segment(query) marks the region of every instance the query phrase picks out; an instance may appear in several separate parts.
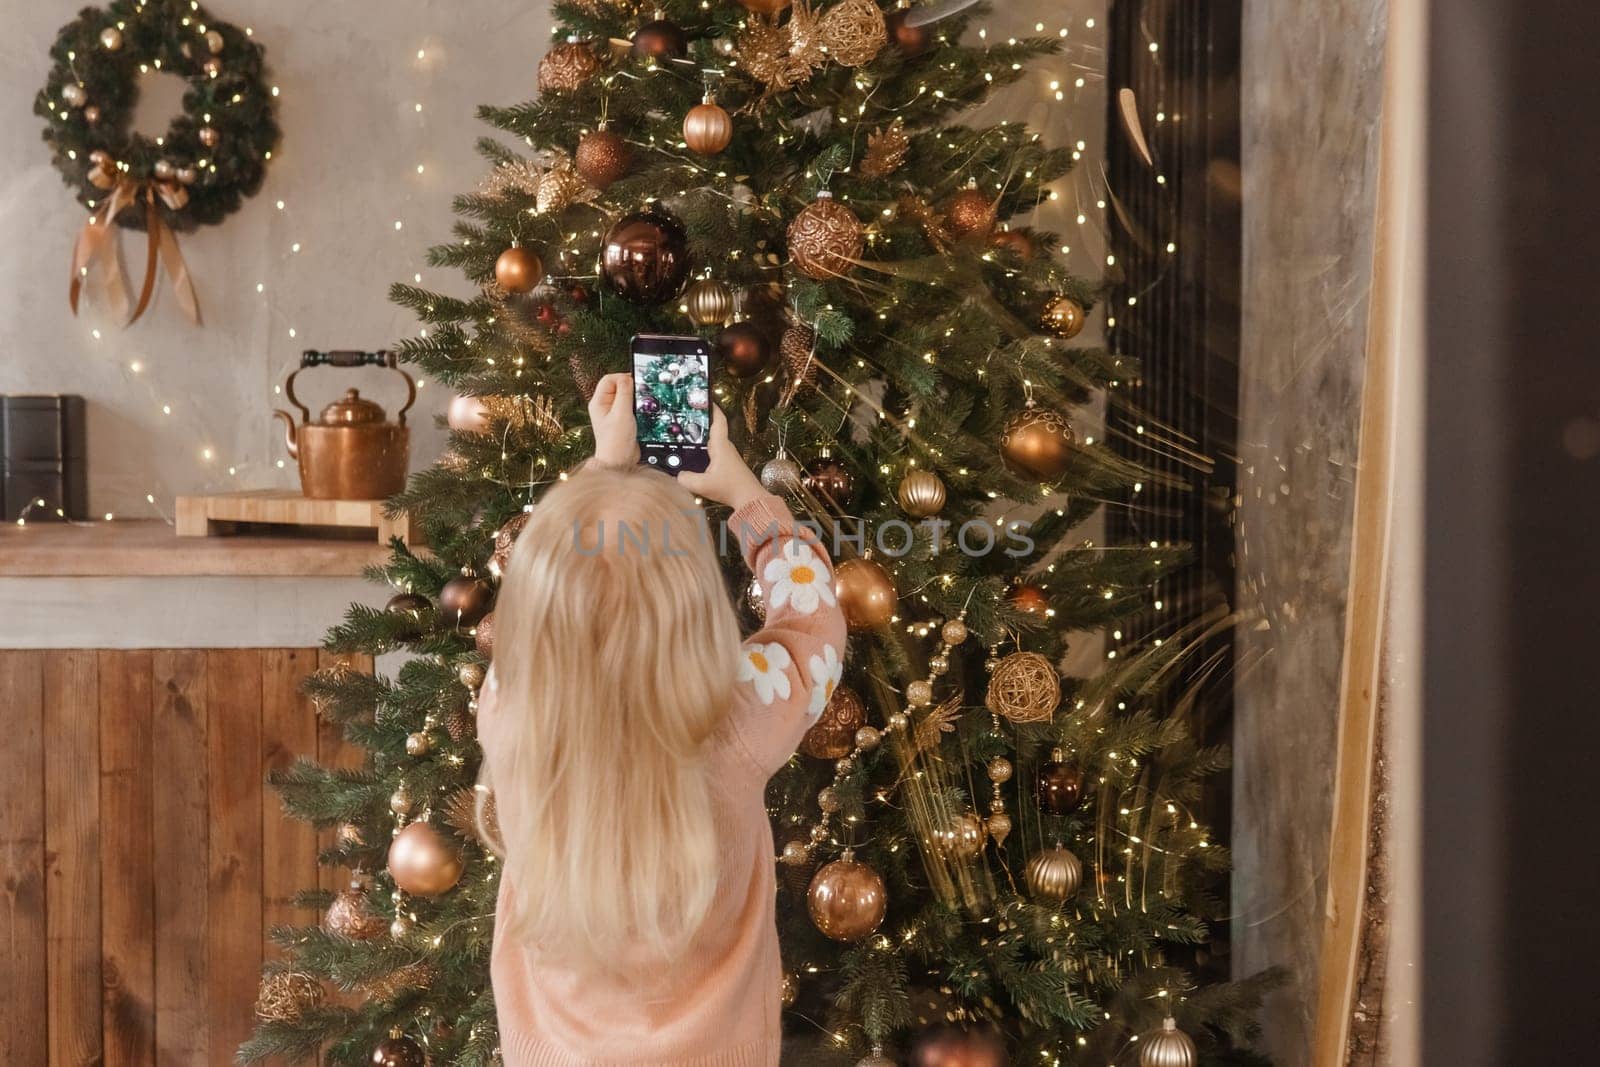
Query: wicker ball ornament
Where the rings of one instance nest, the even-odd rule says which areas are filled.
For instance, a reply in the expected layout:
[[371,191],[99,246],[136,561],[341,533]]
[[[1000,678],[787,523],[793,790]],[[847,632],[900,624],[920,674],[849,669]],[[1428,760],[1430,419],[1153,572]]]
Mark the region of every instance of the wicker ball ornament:
[[945,205],[944,214],[947,227],[954,236],[960,239],[973,239],[986,240],[993,231],[997,217],[996,203],[974,185],[970,185],[955,194]]
[[1174,1018],[1166,1016],[1160,1029],[1144,1036],[1140,1043],[1139,1067],[1196,1067],[1198,1059],[1196,1046],[1190,1037],[1178,1028]]
[[1059,296],[1052,299],[1046,306],[1041,315],[1041,325],[1052,334],[1063,339],[1070,339],[1078,335],[1085,325],[1086,315],[1083,307],[1071,298],[1064,296]]
[[787,242],[792,263],[799,272],[813,279],[824,280],[848,274],[865,251],[865,232],[861,222],[849,209],[836,201],[825,189],[795,217],[788,227]]
[[1052,904],[1061,904],[1077,892],[1082,880],[1082,864],[1075,855],[1059,844],[1035,854],[1029,859],[1025,871],[1025,880],[1031,894],[1040,901]]
[[540,91],[556,91],[560,92],[576,90],[603,68],[603,61],[591,45],[575,38],[554,46],[541,60],[538,67],[537,84]]
[[496,284],[508,293],[525,294],[534,290],[544,278],[545,272],[543,262],[537,254],[523,246],[512,246],[501,253],[496,261],[494,271]]
[[843,2],[827,11],[821,21],[819,30],[823,45],[834,62],[847,67],[858,67],[870,62],[887,44],[887,29],[885,17],[875,0],[843,0]]
[[587,182],[599,189],[603,190],[628,173],[633,161],[633,152],[626,140],[603,125],[581,136],[574,153],[574,164],[577,171]]
[[266,975],[261,981],[255,1006],[255,1014],[261,1021],[293,1023],[299,1022],[307,1011],[313,1010],[323,1004],[325,991],[321,983],[308,974],[288,972]]
[[1030,404],[1008,422],[1000,442],[1000,453],[1006,465],[1015,472],[1044,482],[1056,480],[1069,468],[1077,438],[1069,422],[1061,414]]
[[394,837],[388,850],[388,870],[398,888],[418,896],[433,897],[447,892],[457,884],[465,870],[462,854],[431,823],[418,821],[409,824]]
[[1061,697],[1060,680],[1052,664],[1044,656],[1031,652],[1018,652],[1007,656],[996,666],[990,678],[986,698],[986,707],[1014,723],[1046,722],[1051,720]]
[[733,137],[733,123],[730,114],[718,104],[713,96],[707,95],[700,104],[691,109],[685,116],[682,130],[685,142],[690,149],[701,155],[709,156],[718,154],[728,147]]
[[704,278],[693,283],[685,295],[686,312],[695,325],[702,327],[717,327],[725,325],[733,313],[733,293],[726,284],[716,279]]
[[913,518],[928,518],[939,514],[946,502],[947,496],[946,487],[937,474],[926,470],[912,470],[907,473],[898,486],[896,496],[902,510]]
[[835,688],[820,717],[806,732],[799,745],[799,751],[812,758],[835,760],[849,755],[855,747],[857,731],[865,724],[866,706],[861,697],[851,688],[841,685]]
[[842,858],[820,868],[812,879],[807,893],[808,911],[816,927],[830,939],[846,943],[857,942],[874,932],[882,922],[887,910],[887,888],[881,875],[868,865],[856,861],[848,850]]
[[897,610],[898,598],[892,578],[884,568],[874,560],[859,558],[844,561],[837,566],[835,572],[835,592],[849,629],[859,631],[879,628],[889,624]]

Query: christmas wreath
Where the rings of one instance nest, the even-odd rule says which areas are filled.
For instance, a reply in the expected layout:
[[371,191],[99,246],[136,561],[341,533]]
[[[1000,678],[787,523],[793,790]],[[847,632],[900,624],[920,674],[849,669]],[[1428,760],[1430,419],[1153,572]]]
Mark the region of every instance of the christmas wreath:
[[[104,273],[114,306],[126,304],[111,229],[112,224],[149,233],[145,286],[133,320],[148,306],[158,257],[163,260],[186,309],[198,321],[193,295],[174,234],[221,221],[258,190],[278,137],[273,90],[264,80],[263,51],[248,31],[212,18],[195,0],[116,0],[103,8],[87,8],[60,30],[50,53],[54,64],[34,110],[48,122],[43,136],[52,149],[54,165],[90,213],[73,256],[71,302],[76,312],[80,287],[97,270]],[[164,134],[152,136],[130,128],[141,76],[160,71],[186,79],[182,110]]]

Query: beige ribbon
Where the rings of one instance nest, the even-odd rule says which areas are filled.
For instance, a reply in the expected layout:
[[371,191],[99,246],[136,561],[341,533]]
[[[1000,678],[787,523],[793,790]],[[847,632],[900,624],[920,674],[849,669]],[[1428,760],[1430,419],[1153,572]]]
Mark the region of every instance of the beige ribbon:
[[[187,190],[175,182],[140,182],[126,177],[116,182],[102,208],[87,221],[76,239],[72,259],[68,304],[76,315],[85,282],[92,273],[101,275],[114,316],[129,326],[140,318],[152,300],[159,264],[164,266],[179,304],[194,325],[201,325],[200,310],[190,274],[174,233],[162,220],[157,199],[175,211],[187,203]],[[116,215],[142,198],[146,201],[147,249],[145,273],[137,305],[129,316],[129,296],[114,237]]]

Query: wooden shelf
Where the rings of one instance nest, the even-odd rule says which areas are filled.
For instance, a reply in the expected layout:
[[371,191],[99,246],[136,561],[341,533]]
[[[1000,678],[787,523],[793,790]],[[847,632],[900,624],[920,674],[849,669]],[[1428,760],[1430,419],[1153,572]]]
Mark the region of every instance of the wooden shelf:
[[0,577],[134,577],[167,576],[287,577],[357,577],[365,565],[386,561],[388,548],[374,543],[370,533],[359,539],[269,535],[204,538],[178,537],[171,526],[157,521],[118,521],[72,524],[41,522],[0,527]]

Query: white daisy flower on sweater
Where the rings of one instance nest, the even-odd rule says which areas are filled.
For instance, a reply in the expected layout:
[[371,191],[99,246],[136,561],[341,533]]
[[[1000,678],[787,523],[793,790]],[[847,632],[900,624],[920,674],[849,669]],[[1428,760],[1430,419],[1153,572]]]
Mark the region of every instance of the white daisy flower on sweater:
[[810,657],[808,667],[813,684],[808,712],[813,721],[819,718],[837,688],[842,676],[843,667],[837,651],[830,645],[824,645],[822,654]]
[[759,699],[766,705],[771,705],[775,699],[787,699],[791,692],[791,681],[785,672],[792,664],[792,660],[786,648],[778,643],[763,644],[752,643],[743,648],[739,666],[738,680],[752,684]]
[[785,542],[781,552],[769,561],[763,571],[763,577],[771,586],[769,609],[778,609],[789,603],[799,614],[810,614],[816,611],[821,603],[834,604],[836,599],[826,566],[806,542],[792,538]]

